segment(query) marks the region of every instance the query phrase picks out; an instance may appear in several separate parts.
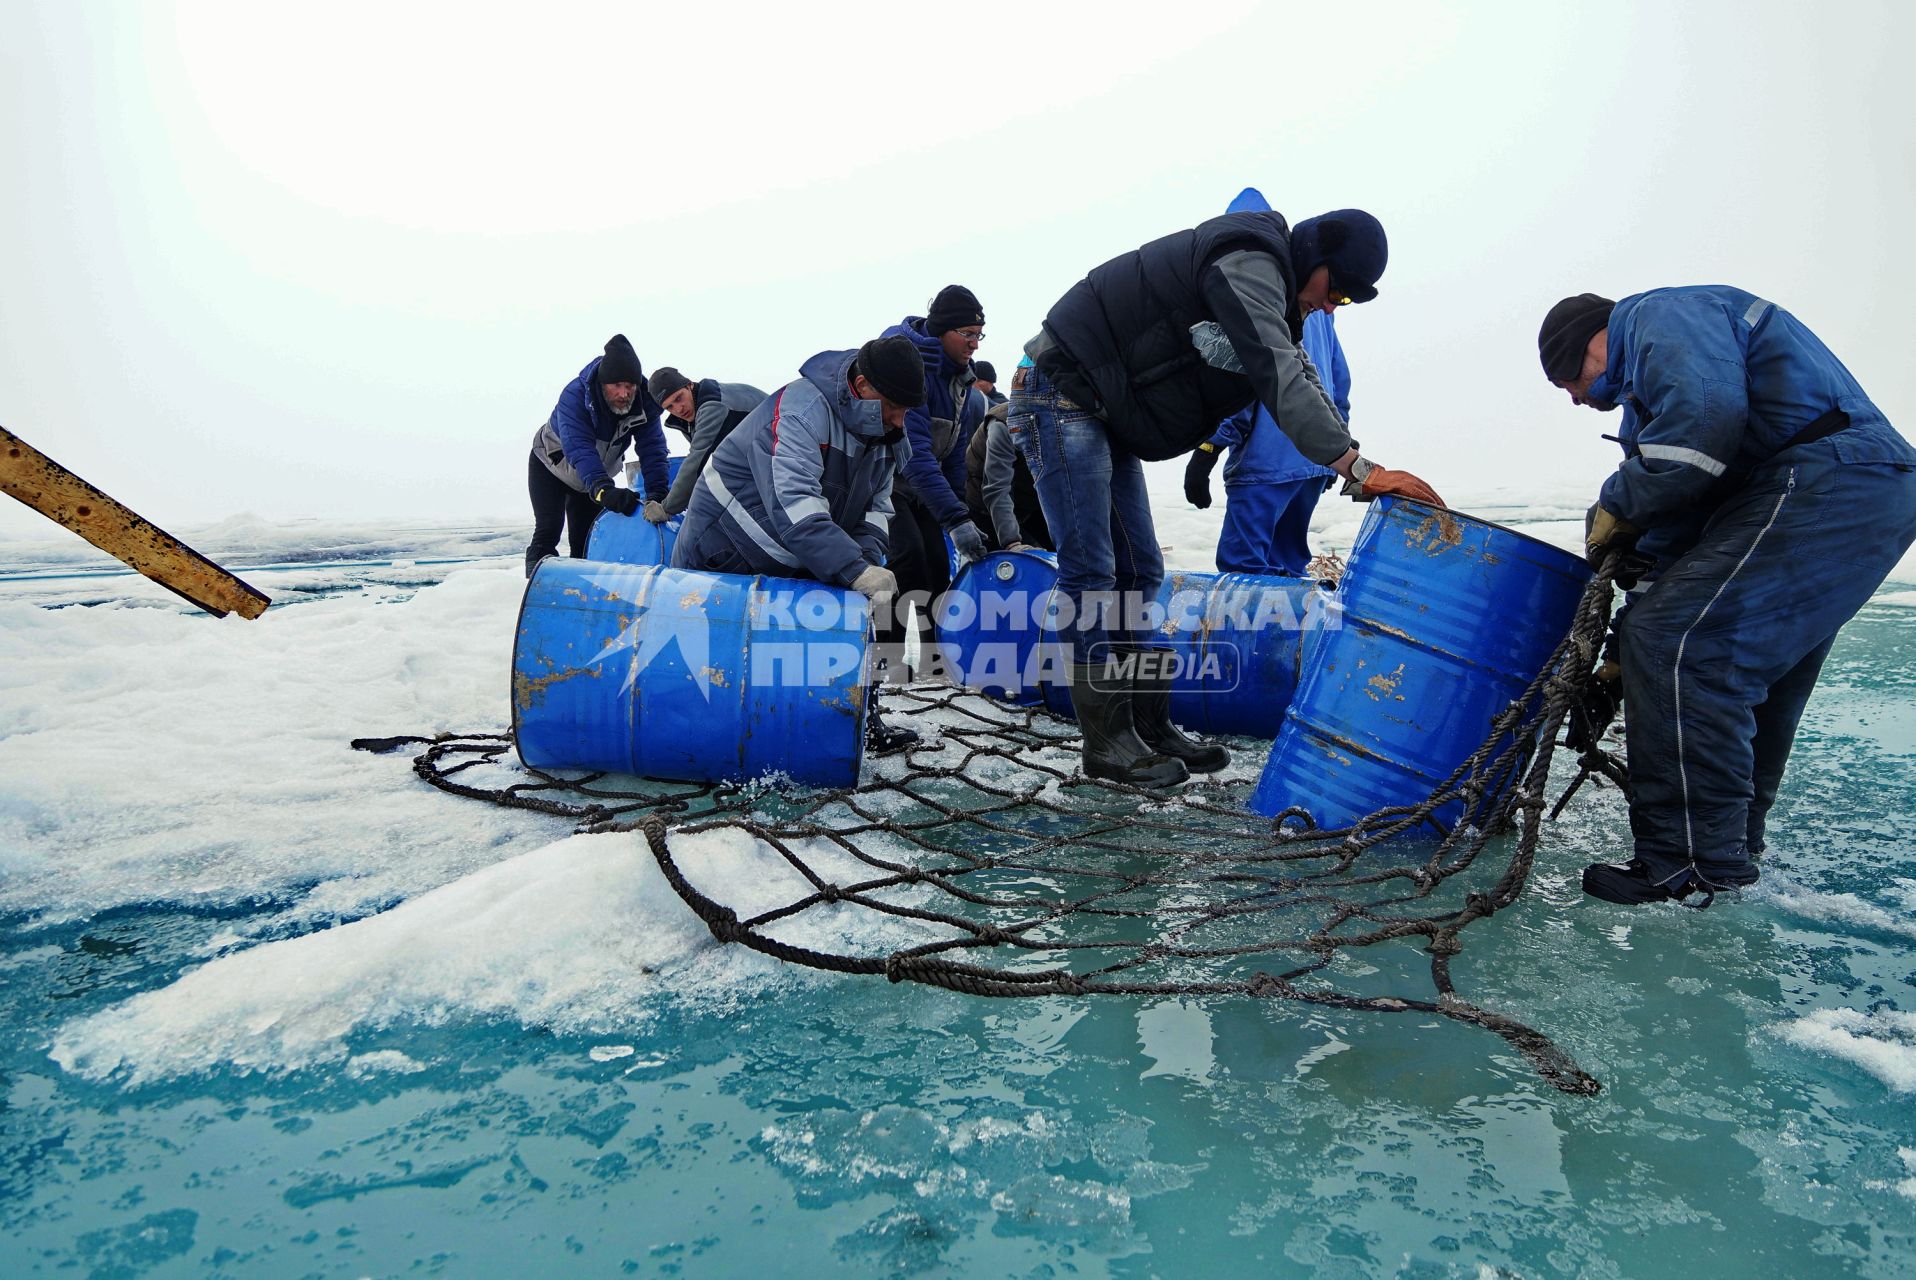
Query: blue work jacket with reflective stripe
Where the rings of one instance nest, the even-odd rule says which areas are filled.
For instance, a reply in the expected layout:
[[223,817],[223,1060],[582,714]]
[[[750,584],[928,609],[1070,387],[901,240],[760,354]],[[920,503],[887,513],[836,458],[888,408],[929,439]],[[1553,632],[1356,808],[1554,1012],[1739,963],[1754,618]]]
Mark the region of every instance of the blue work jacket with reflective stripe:
[[1847,463],[1916,464],[1916,451],[1893,429],[1843,364],[1796,317],[1765,299],[1729,286],[1690,286],[1654,290],[1618,301],[1608,324],[1607,367],[1589,388],[1589,401],[1621,406],[1624,462],[1603,486],[1599,502],[1614,514],[1645,529],[1695,524],[1797,435],[1834,408],[1849,414],[1849,426],[1838,435],[1838,458]]
[[[1217,448],[1230,450],[1223,472],[1226,484],[1272,484],[1334,474],[1329,468],[1310,462],[1271,417],[1262,404],[1256,401],[1225,420],[1210,441]],[[1318,372],[1319,380],[1347,424],[1350,417],[1350,372],[1330,314],[1314,311],[1305,320],[1300,345]]]

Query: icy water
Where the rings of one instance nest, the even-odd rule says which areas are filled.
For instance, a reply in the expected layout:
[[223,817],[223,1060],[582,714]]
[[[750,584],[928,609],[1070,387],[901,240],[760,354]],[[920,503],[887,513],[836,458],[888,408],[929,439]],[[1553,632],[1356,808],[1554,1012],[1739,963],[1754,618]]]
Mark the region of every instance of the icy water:
[[[1763,885],[1738,903],[1624,913],[1576,892],[1581,863],[1623,849],[1615,795],[1587,790],[1547,837],[1530,891],[1514,909],[1471,928],[1453,969],[1466,996],[1543,1029],[1606,1086],[1595,1099],[1557,1094],[1495,1036],[1447,1021],[1235,1000],[982,1001],[928,988],[796,971],[714,941],[661,881],[638,835],[571,836],[563,820],[496,810],[423,788],[403,760],[347,751],[353,735],[499,726],[518,573],[508,560],[428,567],[431,547],[396,566],[298,571],[287,603],[257,624],[210,623],[129,589],[42,581],[0,595],[0,1275],[146,1276],[890,1275],[1735,1276],[1916,1276],[1916,592],[1893,583],[1844,632],[1811,707],[1787,781]],[[1429,994],[1419,953],[1372,950],[1370,981]],[[714,881],[753,874],[713,853]]]

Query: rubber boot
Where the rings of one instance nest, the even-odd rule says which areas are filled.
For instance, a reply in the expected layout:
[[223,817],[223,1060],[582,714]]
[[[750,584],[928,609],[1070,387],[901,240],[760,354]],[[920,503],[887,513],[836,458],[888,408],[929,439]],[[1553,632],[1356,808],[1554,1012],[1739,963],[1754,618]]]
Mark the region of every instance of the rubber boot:
[[1229,751],[1220,744],[1201,741],[1184,734],[1170,719],[1171,662],[1176,658],[1173,650],[1138,649],[1134,651],[1138,659],[1133,678],[1133,717],[1138,736],[1151,751],[1180,760],[1190,773],[1211,773],[1227,767],[1232,760]]
[[1104,662],[1072,665],[1072,699],[1083,737],[1082,766],[1086,776],[1146,787],[1168,787],[1188,780],[1189,773],[1181,761],[1153,752],[1140,738],[1133,724],[1133,696],[1129,676],[1106,676]]
[[875,683],[868,687],[868,702],[866,718],[866,751],[873,756],[883,756],[895,754],[919,745],[923,738],[917,732],[903,726],[891,725],[884,720],[880,707],[880,684]]

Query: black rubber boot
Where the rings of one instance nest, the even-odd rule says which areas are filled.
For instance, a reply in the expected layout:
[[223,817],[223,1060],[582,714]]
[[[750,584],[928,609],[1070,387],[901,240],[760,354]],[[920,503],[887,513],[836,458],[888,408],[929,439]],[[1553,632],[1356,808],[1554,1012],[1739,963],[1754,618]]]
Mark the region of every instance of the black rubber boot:
[[1133,722],[1133,697],[1129,675],[1106,677],[1104,662],[1072,665],[1072,700],[1083,736],[1082,766],[1087,776],[1145,787],[1168,787],[1188,780],[1189,773],[1182,761],[1154,752],[1140,739]]
[[866,720],[866,751],[873,756],[885,756],[907,750],[920,744],[922,737],[916,731],[900,726],[889,725],[883,718],[879,702],[880,684],[874,684],[868,688],[868,706]]
[[1703,901],[1692,904],[1699,909],[1708,908],[1718,892],[1733,892],[1754,883],[1758,877],[1755,868],[1736,868],[1708,878],[1693,865],[1682,868],[1675,873],[1660,875],[1640,858],[1624,864],[1589,864],[1582,874],[1582,889],[1588,895],[1617,905],[1646,905],[1687,898],[1691,893],[1703,893]]
[[1136,649],[1138,664],[1134,670],[1132,710],[1137,734],[1147,747],[1156,752],[1180,760],[1191,773],[1210,773],[1228,767],[1232,755],[1221,745],[1202,741],[1186,735],[1169,719],[1171,679],[1169,663],[1175,660],[1175,650]]

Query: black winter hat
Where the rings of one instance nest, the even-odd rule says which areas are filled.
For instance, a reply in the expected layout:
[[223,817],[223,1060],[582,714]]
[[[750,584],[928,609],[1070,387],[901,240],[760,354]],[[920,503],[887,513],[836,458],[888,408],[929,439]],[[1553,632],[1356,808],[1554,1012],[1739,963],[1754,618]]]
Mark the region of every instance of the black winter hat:
[[976,380],[997,383],[995,368],[990,362],[975,360],[971,363]]
[[1549,310],[1540,328],[1538,341],[1541,363],[1546,376],[1554,383],[1571,382],[1580,375],[1589,341],[1600,331],[1606,328],[1615,305],[1614,301],[1592,293],[1584,293],[1563,299]]
[[981,305],[971,290],[959,285],[949,285],[939,291],[930,304],[925,320],[925,332],[935,338],[950,330],[970,326],[981,326],[986,322]]
[[1373,215],[1358,209],[1340,209],[1300,221],[1291,231],[1292,259],[1299,287],[1319,265],[1327,265],[1335,285],[1357,303],[1372,301],[1377,295],[1376,282],[1384,272],[1388,256],[1387,238],[1380,222]]
[[926,402],[925,365],[916,345],[907,337],[897,335],[868,341],[858,350],[855,368],[887,401],[908,408],[920,407]]
[[622,334],[616,334],[605,343],[604,353],[597,374],[600,386],[621,382],[643,383],[645,379],[641,363],[630,341]]
[[692,381],[675,368],[670,366],[664,366],[655,370],[651,376],[648,386],[652,398],[662,404],[666,398],[681,389],[693,385]]

